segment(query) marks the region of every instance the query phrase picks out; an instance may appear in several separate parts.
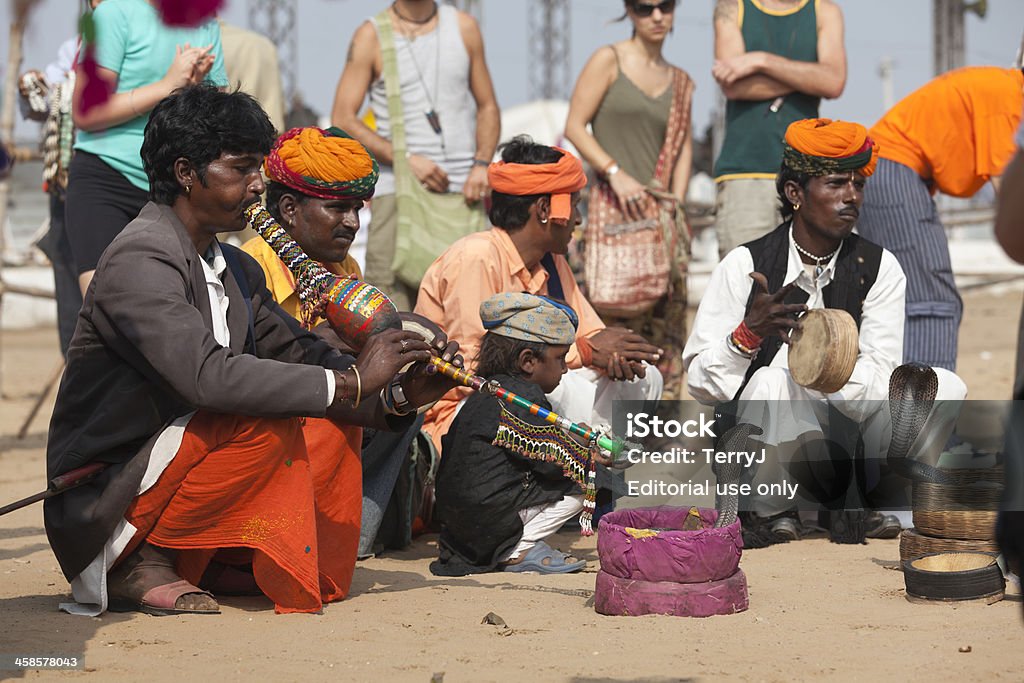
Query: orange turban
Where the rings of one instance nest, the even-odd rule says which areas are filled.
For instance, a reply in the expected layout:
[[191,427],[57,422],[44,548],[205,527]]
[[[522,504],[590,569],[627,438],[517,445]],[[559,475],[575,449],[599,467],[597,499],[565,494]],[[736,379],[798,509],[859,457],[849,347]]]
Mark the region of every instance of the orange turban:
[[557,162],[545,164],[522,164],[500,161],[490,165],[488,175],[491,187],[496,191],[511,195],[519,196],[541,194],[551,194],[551,219],[555,221],[567,222],[571,215],[571,193],[581,190],[588,183],[581,161],[564,149],[552,147],[563,154]]
[[866,128],[860,124],[822,118],[795,121],[786,129],[783,160],[785,165],[795,171],[817,176],[846,171],[857,171],[866,177],[873,174],[877,163],[878,145],[869,137]]
[[313,127],[291,129],[277,139],[265,162],[265,172],[270,179],[308,195],[325,199],[359,199],[371,197],[379,175],[378,163],[364,146],[340,129],[333,127],[327,130]]

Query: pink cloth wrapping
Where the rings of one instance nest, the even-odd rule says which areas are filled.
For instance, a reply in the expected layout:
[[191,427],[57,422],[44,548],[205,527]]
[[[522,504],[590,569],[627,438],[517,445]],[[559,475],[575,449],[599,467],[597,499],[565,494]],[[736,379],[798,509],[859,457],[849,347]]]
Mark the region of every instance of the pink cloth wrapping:
[[595,609],[598,613],[611,616],[638,616],[648,614],[663,614],[675,616],[704,617],[738,613],[746,610],[749,605],[746,577],[739,568],[732,576],[722,580],[700,583],[651,582],[615,577],[604,571],[598,573],[595,594]]
[[[701,518],[707,528],[691,531],[681,529],[690,508],[676,507],[660,507],[621,510],[606,514],[601,518],[598,539],[598,552],[602,571],[614,577],[655,582],[698,583],[723,579],[733,576],[737,571],[743,545],[739,520],[719,530],[713,527],[718,515],[714,509],[699,509]],[[626,528],[643,530],[668,529],[653,536],[639,537],[626,531]]]

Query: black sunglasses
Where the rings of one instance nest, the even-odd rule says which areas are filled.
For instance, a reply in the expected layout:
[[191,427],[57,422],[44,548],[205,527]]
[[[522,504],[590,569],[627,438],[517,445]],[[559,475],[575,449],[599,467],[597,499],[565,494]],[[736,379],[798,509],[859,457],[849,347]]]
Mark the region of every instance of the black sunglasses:
[[669,14],[673,13],[678,0],[664,0],[657,4],[633,3],[632,8],[633,12],[639,17],[644,18],[650,17],[656,8],[664,14]]

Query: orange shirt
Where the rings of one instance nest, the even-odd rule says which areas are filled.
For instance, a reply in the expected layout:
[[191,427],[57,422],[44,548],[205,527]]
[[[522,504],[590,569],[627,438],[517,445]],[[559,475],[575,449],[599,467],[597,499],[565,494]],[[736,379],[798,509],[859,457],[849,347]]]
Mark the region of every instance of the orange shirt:
[[992,177],[1000,175],[1016,149],[1014,138],[1024,107],[1024,76],[1020,70],[995,67],[965,67],[939,76],[903,99],[884,115],[869,132],[878,144],[880,157],[908,166],[933,185],[933,189],[952,196],[971,197]]
[[[529,271],[507,232],[498,227],[471,234],[454,243],[428,269],[421,282],[415,312],[438,324],[452,340],[458,341],[468,368],[472,369],[485,331],[479,315],[480,304],[492,295],[504,292],[524,292],[543,295],[548,293],[548,272],[539,264]],[[570,267],[564,256],[553,255],[566,302],[575,310],[579,319],[577,337],[588,337],[603,329],[605,325],[578,288]],[[440,436],[446,433],[454,417],[457,404],[470,390],[457,389],[450,392],[426,413],[424,427],[440,449]],[[576,368],[582,366],[578,352],[574,344],[567,355],[568,366]]]

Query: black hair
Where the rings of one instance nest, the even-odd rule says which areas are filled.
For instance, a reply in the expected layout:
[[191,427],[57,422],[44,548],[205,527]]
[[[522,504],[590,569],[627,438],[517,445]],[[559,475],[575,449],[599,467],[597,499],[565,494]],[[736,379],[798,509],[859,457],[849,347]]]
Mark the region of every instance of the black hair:
[[183,191],[175,176],[174,164],[179,159],[186,158],[195,169],[200,181],[205,184],[205,171],[209,164],[226,152],[235,154],[258,153],[264,155],[268,153],[276,137],[274,126],[258,102],[249,95],[239,91],[223,92],[208,84],[199,84],[179,89],[159,102],[151,113],[145,130],[141,153],[144,168],[150,183],[150,200],[170,206]]
[[[492,190],[491,197],[491,207],[488,214],[489,219],[492,224],[509,232],[513,232],[523,227],[529,219],[529,209],[539,199],[549,195],[545,194],[523,195],[511,195]],[[527,135],[519,135],[499,147],[502,161],[510,163],[539,165],[558,162],[564,153],[551,147],[536,143]]]
[[794,182],[805,191],[812,176],[807,173],[795,171],[789,167],[783,162],[776,177],[776,187],[778,196],[781,203],[781,214],[784,222],[791,220],[794,214],[794,210],[790,201],[785,194],[785,185],[789,180]]
[[295,198],[298,204],[302,204],[308,199],[308,195],[276,181],[271,180],[266,182],[266,209],[277,222],[283,226],[282,218],[280,210],[280,202],[284,195],[289,194]]
[[499,374],[518,376],[522,374],[519,364],[519,357],[524,350],[531,350],[538,358],[544,353],[548,345],[542,342],[527,341],[504,336],[489,331],[484,334],[477,356],[475,373],[482,377],[489,378]]
[[[615,23],[622,22],[629,18],[628,9],[635,9],[636,5],[638,4],[638,0],[624,0],[624,4],[626,11],[620,16],[614,20]],[[634,34],[635,36],[635,29]]]

